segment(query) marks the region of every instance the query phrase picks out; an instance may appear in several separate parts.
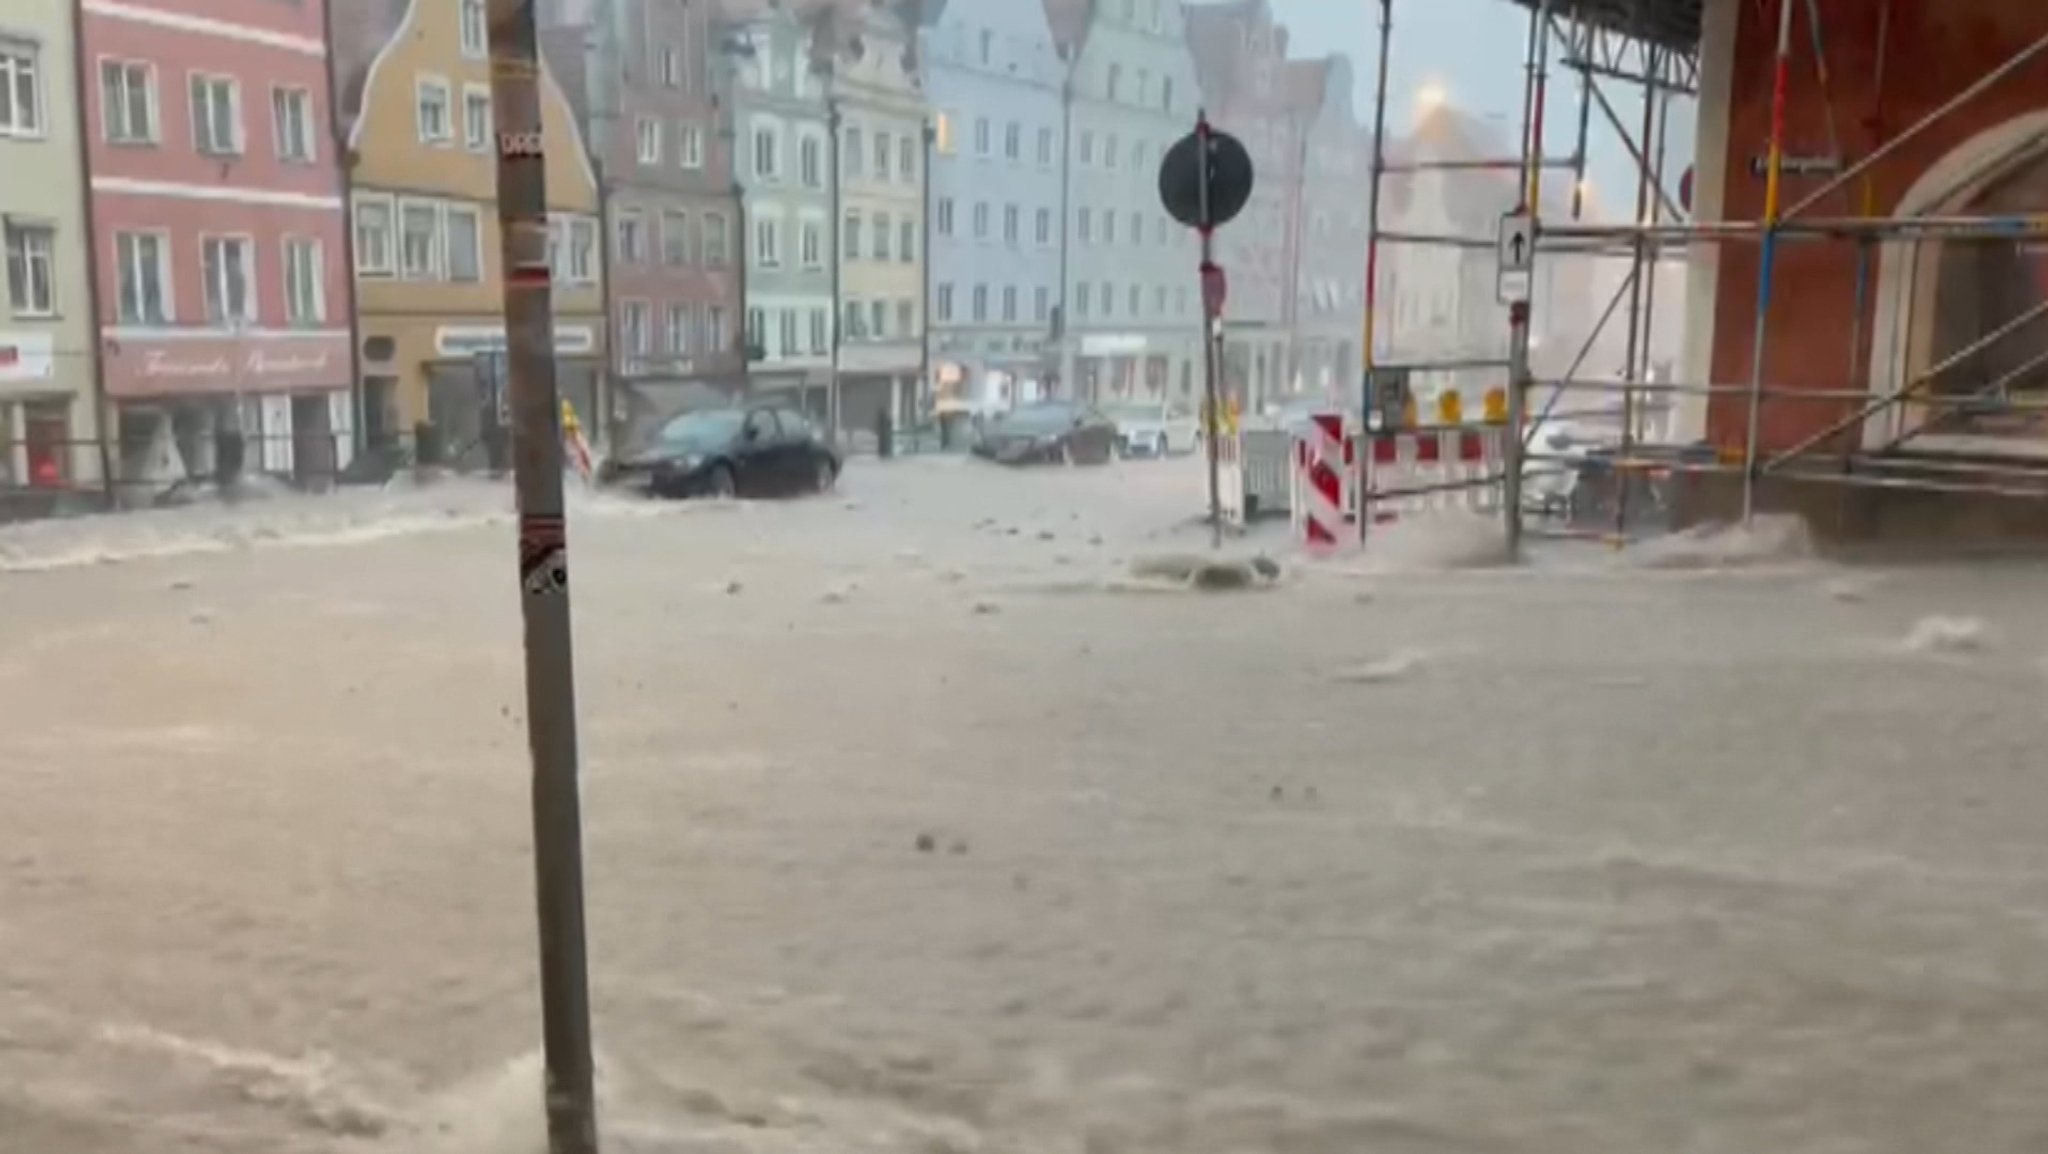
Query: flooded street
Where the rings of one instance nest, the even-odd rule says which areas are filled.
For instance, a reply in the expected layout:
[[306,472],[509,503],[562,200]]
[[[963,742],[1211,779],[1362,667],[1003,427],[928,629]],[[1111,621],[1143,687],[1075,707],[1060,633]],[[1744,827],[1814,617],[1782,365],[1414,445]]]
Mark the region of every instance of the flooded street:
[[[837,498],[785,505],[663,507],[585,500],[571,524],[594,993],[607,1149],[623,1151],[1286,1154],[2038,1151],[2048,1147],[2048,777],[2041,772],[2048,570],[2023,564],[1848,571],[1792,555],[1721,567],[1571,553],[1519,571],[1422,564],[1455,556],[1418,527],[1379,560],[1291,568],[1277,589],[1221,594],[1156,589],[1125,577],[1134,557],[1200,545],[1198,465],[1186,461],[1026,473],[928,459],[854,468]],[[512,544],[501,492],[457,487],[290,514],[262,508],[32,528],[7,537],[0,661],[0,1151],[39,1154],[542,1151],[526,745]]]

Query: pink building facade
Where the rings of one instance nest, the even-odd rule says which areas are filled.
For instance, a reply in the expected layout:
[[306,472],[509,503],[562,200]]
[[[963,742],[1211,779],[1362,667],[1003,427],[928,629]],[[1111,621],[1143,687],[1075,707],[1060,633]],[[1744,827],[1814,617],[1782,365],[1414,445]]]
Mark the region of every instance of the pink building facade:
[[242,433],[243,468],[322,484],[348,463],[352,426],[351,313],[343,166],[332,128],[325,0],[84,0],[80,32],[86,69],[86,122],[101,368],[117,439],[116,468],[124,483],[145,488],[214,473],[223,430]]

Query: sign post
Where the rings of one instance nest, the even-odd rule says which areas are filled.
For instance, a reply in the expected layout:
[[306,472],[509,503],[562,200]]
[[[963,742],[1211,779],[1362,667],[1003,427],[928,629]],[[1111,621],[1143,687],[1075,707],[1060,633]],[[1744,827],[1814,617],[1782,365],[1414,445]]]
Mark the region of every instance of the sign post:
[[556,376],[535,0],[488,0],[488,38],[497,152],[498,210],[505,281],[506,374],[512,398],[514,475],[518,527],[517,558],[524,635],[526,711],[530,751],[545,1078],[544,1101],[550,1154],[598,1154],[588,983],[580,802],[558,394]]
[[1502,215],[1498,236],[1497,297],[1499,303],[1509,305],[1528,302],[1531,298],[1535,229],[1533,216],[1525,211],[1516,211]]
[[1235,218],[1248,202],[1254,179],[1250,155],[1236,138],[1213,129],[1204,110],[1199,110],[1195,130],[1173,145],[1162,158],[1157,181],[1163,206],[1180,224],[1197,230],[1201,244],[1198,271],[1204,315],[1203,351],[1206,427],[1205,434],[1212,548],[1221,549],[1223,528],[1218,441],[1224,427],[1218,377],[1222,331],[1222,312],[1227,294],[1227,277],[1213,258],[1214,228]]

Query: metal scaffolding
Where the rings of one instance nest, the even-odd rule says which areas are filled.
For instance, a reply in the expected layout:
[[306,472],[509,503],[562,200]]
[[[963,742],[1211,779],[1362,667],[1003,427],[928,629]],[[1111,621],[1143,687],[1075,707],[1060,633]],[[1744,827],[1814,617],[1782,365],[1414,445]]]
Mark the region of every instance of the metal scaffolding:
[[[1943,377],[2048,316],[2046,300],[1879,392],[1857,386],[1870,375],[1869,329],[1877,260],[1892,245],[1917,262],[1926,243],[2016,243],[2048,236],[2048,216],[1957,214],[1880,215],[1872,175],[1879,164],[2048,53],[2048,30],[1911,123],[1893,132],[1876,116],[1860,155],[1844,140],[1835,114],[1836,82],[1828,67],[1828,40],[1818,0],[1757,0],[1775,28],[1770,136],[1759,170],[1765,186],[1761,219],[1695,221],[1671,183],[1668,138],[1672,99],[1700,93],[1701,0],[1514,0],[1529,11],[1520,156],[1510,160],[1390,163],[1386,149],[1387,79],[1397,8],[1425,0],[1367,0],[1379,10],[1379,67],[1367,263],[1365,335],[1368,398],[1384,371],[1375,334],[1383,291],[1382,246],[1442,245],[1493,248],[1496,237],[1419,236],[1382,228],[1380,196],[1388,177],[1433,169],[1518,173],[1518,214],[1532,225],[1532,264],[1565,258],[1626,260],[1627,273],[1562,374],[1532,373],[1530,294],[1508,302],[1507,421],[1522,435],[1509,438],[1502,488],[1508,541],[1519,549],[1527,513],[1522,479],[1540,469],[1583,468],[1583,460],[1550,452],[1531,438],[1550,420],[1581,411],[1605,413],[1619,426],[1615,445],[1603,447],[1602,466],[1613,480],[1611,522],[1589,533],[1619,545],[1631,534],[1630,501],[1652,491],[1649,478],[1739,477],[1741,518],[1753,517],[1764,480],[1929,492],[2048,499],[2048,461],[2029,463],[2024,454],[1916,455],[1902,452],[1925,425],[1866,444],[1865,423],[1910,407],[1921,415],[2048,415],[2048,400],[2013,395],[2012,387],[2048,367],[2046,351],[1965,392],[1936,391]],[[1701,246],[1758,245],[1752,342],[1746,373],[1740,381],[1660,381],[1652,371],[1658,267]],[[1856,252],[1848,387],[1811,388],[1765,379],[1781,244],[1847,244]],[[1787,208],[1787,124],[1795,59],[1804,55],[1821,103],[1831,175]],[[1586,221],[1585,180],[1591,127],[1596,111],[1634,167],[1634,214],[1625,225]],[[1653,432],[1644,415],[1685,398],[1704,405],[1741,403],[1740,444],[1679,444]],[[1761,433],[1766,405],[1822,404],[1844,414],[1784,447],[1767,448]],[[1577,76],[1576,138],[1559,160],[1545,146],[1552,67]],[[1600,379],[1580,371],[1619,313],[1625,331],[1620,379]],[[1883,95],[1892,3],[1872,5],[1878,57],[1870,92]],[[1560,166],[1572,171],[1569,206],[1546,202],[1544,173]],[[1818,216],[1814,208],[1847,195],[1856,215]],[[1635,101],[1611,99],[1609,86],[1630,88]],[[1961,186],[1992,179],[1988,166]]]

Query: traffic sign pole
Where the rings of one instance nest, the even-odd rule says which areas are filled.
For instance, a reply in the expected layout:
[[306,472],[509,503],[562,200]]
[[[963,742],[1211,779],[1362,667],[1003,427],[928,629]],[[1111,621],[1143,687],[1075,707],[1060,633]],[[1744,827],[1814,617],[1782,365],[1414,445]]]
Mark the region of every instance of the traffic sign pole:
[[1209,158],[1211,129],[1204,109],[1199,111],[1195,130],[1201,167],[1198,183],[1198,229],[1200,237],[1200,276],[1203,289],[1204,317],[1202,342],[1205,399],[1209,430],[1205,443],[1207,463],[1212,549],[1221,550],[1223,527],[1221,504],[1218,441],[1223,429],[1217,374],[1218,368],[1222,293],[1209,291],[1212,280],[1220,284],[1221,270],[1213,262],[1213,231]]

